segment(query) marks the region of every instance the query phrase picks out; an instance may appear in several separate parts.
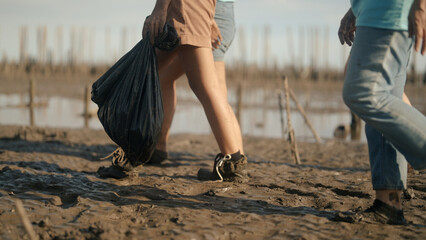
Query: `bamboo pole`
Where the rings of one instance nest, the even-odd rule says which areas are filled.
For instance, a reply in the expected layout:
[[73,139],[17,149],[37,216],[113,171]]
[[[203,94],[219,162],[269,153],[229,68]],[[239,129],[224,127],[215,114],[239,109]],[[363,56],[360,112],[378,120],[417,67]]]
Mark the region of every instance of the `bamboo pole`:
[[37,240],[38,238],[38,237],[34,231],[24,208],[21,200],[20,199],[16,199],[15,201],[16,209],[23,225],[31,240]]
[[288,84],[288,80],[286,76],[284,76],[284,81],[283,79],[284,85],[285,95],[286,103],[285,101],[286,107],[287,117],[287,121],[289,132],[289,138],[291,149],[292,154],[295,160],[295,163],[299,165],[300,163],[300,156],[299,154],[294,131],[291,121],[290,104],[290,100]]
[[299,103],[294,93],[290,87],[289,90],[290,96],[295,103],[298,110],[304,118],[305,122],[310,129],[316,140],[319,144],[321,141],[321,139],[314,128],[311,123],[307,117],[307,116],[303,108]]

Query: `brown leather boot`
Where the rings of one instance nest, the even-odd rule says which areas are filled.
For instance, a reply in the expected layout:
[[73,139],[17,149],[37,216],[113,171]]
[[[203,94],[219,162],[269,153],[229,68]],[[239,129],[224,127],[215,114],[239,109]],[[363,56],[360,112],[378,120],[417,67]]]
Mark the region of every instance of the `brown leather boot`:
[[241,154],[241,158],[236,160],[231,159],[231,155],[229,154],[223,156],[223,154],[218,154],[215,159],[214,164],[213,171],[203,168],[199,170],[197,175],[199,180],[209,181],[215,181],[215,180],[219,181],[236,182],[243,183],[248,181],[247,168],[247,157]]

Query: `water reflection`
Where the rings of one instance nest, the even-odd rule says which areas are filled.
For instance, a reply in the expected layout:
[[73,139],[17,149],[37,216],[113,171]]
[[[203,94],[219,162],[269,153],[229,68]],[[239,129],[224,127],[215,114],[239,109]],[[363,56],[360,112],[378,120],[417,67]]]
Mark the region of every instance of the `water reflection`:
[[[241,128],[244,135],[278,138],[282,138],[282,133],[276,92],[268,91],[261,89],[252,89],[249,91],[245,91],[243,99],[244,107],[242,111]],[[43,107],[38,107],[34,109],[35,119],[35,125],[45,127],[59,127],[80,128],[84,127],[84,118],[82,117],[84,106],[83,100],[58,97],[51,97],[49,98],[36,98],[35,102],[44,102],[48,104]],[[212,133],[201,105],[196,99],[192,92],[186,88],[177,88],[178,102],[174,120],[172,125],[171,134],[185,133],[202,134]],[[321,137],[328,139],[333,138],[333,132],[336,127],[341,124],[350,124],[351,117],[348,111],[329,111],[325,113],[318,110],[318,107],[339,107],[344,108],[343,104],[329,97],[328,100],[323,102],[317,100],[311,103],[311,106],[315,106],[316,111],[307,110],[307,115],[313,126]],[[28,97],[26,96],[15,94],[8,95],[4,94],[0,94],[0,124],[30,125],[29,109],[25,106],[28,102]],[[298,140],[313,141],[314,139],[309,129],[306,125],[301,115],[298,112],[292,111],[292,123]],[[97,117],[89,119],[89,127],[95,129],[103,129]],[[231,105],[235,106],[235,91],[231,89],[229,95]],[[92,112],[96,112],[97,106],[91,102],[89,108]],[[361,141],[365,141],[365,135],[362,133]],[[304,102],[303,95],[300,101]]]

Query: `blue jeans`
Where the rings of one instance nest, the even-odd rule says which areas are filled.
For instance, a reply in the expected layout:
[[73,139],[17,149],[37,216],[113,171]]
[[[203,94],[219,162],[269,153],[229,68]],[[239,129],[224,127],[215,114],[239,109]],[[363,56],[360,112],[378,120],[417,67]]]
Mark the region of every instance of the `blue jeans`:
[[214,18],[218,26],[221,33],[223,39],[218,49],[214,49],[213,51],[214,61],[224,61],[225,54],[229,48],[234,38],[236,30],[234,16],[234,2],[225,2],[217,1],[216,5],[215,14]]
[[372,176],[373,188],[377,190],[386,189],[401,190],[406,187],[407,169],[407,161],[416,169],[426,169],[426,117],[414,108],[403,102],[402,97],[406,80],[406,70],[408,65],[413,42],[408,36],[408,31],[397,31],[366,27],[357,27],[356,36],[349,61],[343,89],[343,99],[350,109],[366,122],[366,134],[368,143]]

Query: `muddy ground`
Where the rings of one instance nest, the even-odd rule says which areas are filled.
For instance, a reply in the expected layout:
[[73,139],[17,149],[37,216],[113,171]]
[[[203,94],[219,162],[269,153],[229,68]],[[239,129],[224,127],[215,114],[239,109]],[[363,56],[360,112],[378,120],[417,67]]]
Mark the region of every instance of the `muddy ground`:
[[13,126],[0,126],[0,239],[24,239],[28,238],[15,208],[15,199],[22,199],[28,216],[37,235],[42,239],[422,239],[426,234],[426,189],[425,172],[410,172],[408,183],[411,194],[403,201],[406,217],[411,223],[407,226],[394,226],[363,222],[348,223],[337,216],[364,210],[372,203],[374,196],[371,185],[366,144],[362,143],[331,140],[321,144],[311,143],[299,143],[302,165],[295,165],[286,142],[282,140],[245,137],[244,140],[249,161],[249,182],[244,184],[209,182],[201,182],[195,178],[199,167],[212,167],[214,155],[219,151],[213,137],[205,135],[173,135],[170,142],[170,159],[160,166],[143,166],[127,180],[100,179],[96,172],[99,167],[110,165],[109,160],[98,160],[116,148],[103,131],[78,129],[50,129]]
[[[29,239],[20,218],[15,209],[15,199],[22,199],[27,215],[39,239],[424,239],[426,235],[426,171],[410,172],[408,182],[409,191],[403,202],[406,218],[411,223],[407,226],[393,226],[361,221],[350,222],[345,215],[364,211],[374,201],[366,143],[334,140],[325,140],[322,144],[298,142],[302,165],[295,165],[287,141],[245,136],[244,143],[249,162],[250,182],[242,184],[211,182],[202,182],[196,179],[197,170],[202,167],[212,168],[214,157],[219,151],[212,135],[172,135],[170,141],[170,159],[160,166],[142,166],[130,177],[124,180],[102,179],[96,174],[98,167],[110,165],[109,160],[99,160],[116,148],[103,130],[77,129],[57,129],[0,125],[0,239]],[[58,77],[34,76],[37,80],[37,95],[52,96],[83,97],[85,86],[91,84],[97,77],[70,77],[57,81]],[[29,76],[4,76],[0,74],[0,93],[27,93]],[[323,96],[341,90],[341,83],[308,83],[289,81],[296,91],[313,91]],[[425,112],[424,96],[426,89],[413,86],[408,93],[416,107]]]

